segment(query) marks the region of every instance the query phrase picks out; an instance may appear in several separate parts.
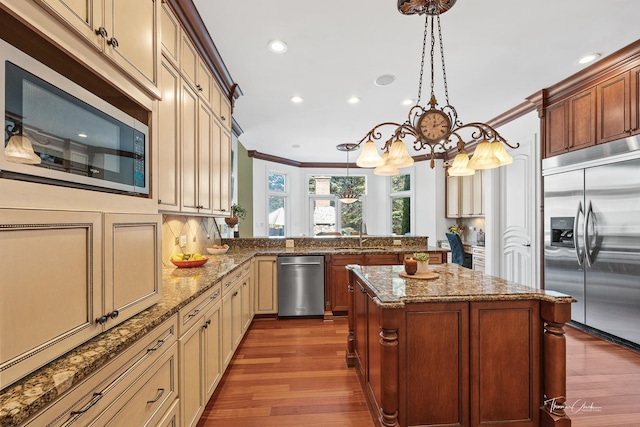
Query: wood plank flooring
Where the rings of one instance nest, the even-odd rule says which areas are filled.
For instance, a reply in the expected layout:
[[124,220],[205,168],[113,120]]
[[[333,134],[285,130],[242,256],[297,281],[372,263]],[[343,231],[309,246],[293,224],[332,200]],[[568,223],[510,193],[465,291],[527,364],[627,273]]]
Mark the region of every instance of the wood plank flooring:
[[[199,422],[197,427],[279,427],[294,426],[317,427],[374,427],[354,370],[346,368],[344,357],[347,328],[346,318],[335,318],[334,323],[313,319],[255,320]],[[640,427],[640,354],[594,337],[567,326],[567,411],[572,420],[572,427]]]

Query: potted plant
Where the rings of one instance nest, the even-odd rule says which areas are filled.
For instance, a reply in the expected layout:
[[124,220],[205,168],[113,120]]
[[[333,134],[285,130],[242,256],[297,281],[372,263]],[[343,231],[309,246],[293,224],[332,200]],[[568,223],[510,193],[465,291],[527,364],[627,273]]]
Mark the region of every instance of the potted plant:
[[239,223],[239,219],[244,219],[246,216],[247,210],[237,204],[233,204],[231,207],[231,217],[225,218],[225,223],[232,228]]
[[416,273],[419,274],[426,273],[430,270],[428,269],[429,261],[429,254],[427,253],[414,253],[413,259],[414,258],[417,262],[417,269]]

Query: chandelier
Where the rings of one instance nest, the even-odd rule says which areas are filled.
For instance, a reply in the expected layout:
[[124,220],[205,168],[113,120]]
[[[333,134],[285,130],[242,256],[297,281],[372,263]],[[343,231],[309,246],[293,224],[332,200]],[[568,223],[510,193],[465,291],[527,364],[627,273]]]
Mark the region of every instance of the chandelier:
[[347,178],[342,190],[338,197],[341,202],[347,204],[351,204],[359,200],[360,195],[355,189],[351,178],[349,175],[349,152],[354,150],[357,148],[357,144],[349,143],[345,143],[335,146],[340,151],[346,151],[347,155]]
[[[412,144],[415,151],[427,150],[430,158],[430,167],[434,168],[436,155],[445,153],[450,149],[457,148],[458,152],[448,170],[450,176],[473,175],[477,169],[490,169],[511,163],[512,159],[504,147],[516,148],[520,145],[512,146],[490,125],[478,122],[463,124],[458,118],[457,111],[449,102],[440,19],[440,14],[450,9],[458,0],[398,0],[398,10],[405,15],[425,14],[425,21],[418,92],[416,104],[409,111],[407,120],[403,123],[387,122],[381,123],[372,128],[358,143],[352,144],[348,151],[357,149],[365,142],[363,149],[356,162],[359,167],[374,167],[376,175],[391,176],[399,174],[401,168],[412,166],[414,161],[407,151],[405,141]],[[436,45],[436,26],[441,60],[445,99],[445,105],[439,109],[434,91],[434,53]],[[430,37],[430,56],[431,94],[428,108],[420,106],[428,34]],[[471,159],[464,148],[473,141],[479,141]],[[375,141],[385,141],[382,150],[382,157],[378,152]]]

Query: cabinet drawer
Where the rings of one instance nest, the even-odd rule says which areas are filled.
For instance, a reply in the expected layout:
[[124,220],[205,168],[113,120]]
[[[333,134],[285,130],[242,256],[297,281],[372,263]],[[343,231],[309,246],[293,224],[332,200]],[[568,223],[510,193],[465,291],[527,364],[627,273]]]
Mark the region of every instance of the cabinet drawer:
[[199,317],[198,315],[203,313],[214,303],[221,299],[221,286],[219,282],[211,288],[186,306],[179,310],[178,316],[179,330],[179,336],[181,336],[192,327]]
[[102,426],[116,427],[128,425],[135,426],[154,426],[177,397],[177,371],[178,349],[175,342],[159,359],[136,380],[134,384],[125,391],[116,402],[105,411],[101,415],[91,426],[95,427]]
[[364,255],[364,265],[396,265],[400,264],[400,259],[398,254],[375,254],[371,255]]
[[345,266],[351,264],[362,264],[364,261],[364,257],[361,255],[333,255],[331,261],[331,266]]
[[[101,369],[90,376],[54,402],[44,411],[28,422],[24,427],[62,427],[88,425],[99,416],[117,400],[136,380],[141,374],[158,360],[166,350],[177,341],[177,316],[173,316],[116,357]],[[92,355],[88,351],[87,358]]]
[[[223,278],[222,283],[222,292],[223,296],[227,294],[241,278],[244,273],[241,267],[240,267],[228,275]],[[249,270],[250,268],[250,262],[249,264]]]

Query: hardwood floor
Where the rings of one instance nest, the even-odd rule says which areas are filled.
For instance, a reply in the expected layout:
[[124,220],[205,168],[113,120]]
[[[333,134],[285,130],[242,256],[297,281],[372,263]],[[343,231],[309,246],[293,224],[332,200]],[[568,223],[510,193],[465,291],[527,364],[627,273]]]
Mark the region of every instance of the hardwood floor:
[[[347,328],[346,318],[335,318],[334,323],[314,319],[256,320],[238,350],[222,381],[206,408],[197,427],[271,427],[302,426],[309,427],[332,426],[374,427],[354,370],[346,368],[344,357]],[[567,411],[574,427],[640,427],[640,354],[594,337],[567,326]]]
[[329,427],[373,427],[373,422],[354,370],[346,367],[345,356],[347,325],[347,318],[337,318],[333,323],[314,319],[255,320],[236,353],[221,383],[209,402],[197,427],[278,427],[282,426]]

